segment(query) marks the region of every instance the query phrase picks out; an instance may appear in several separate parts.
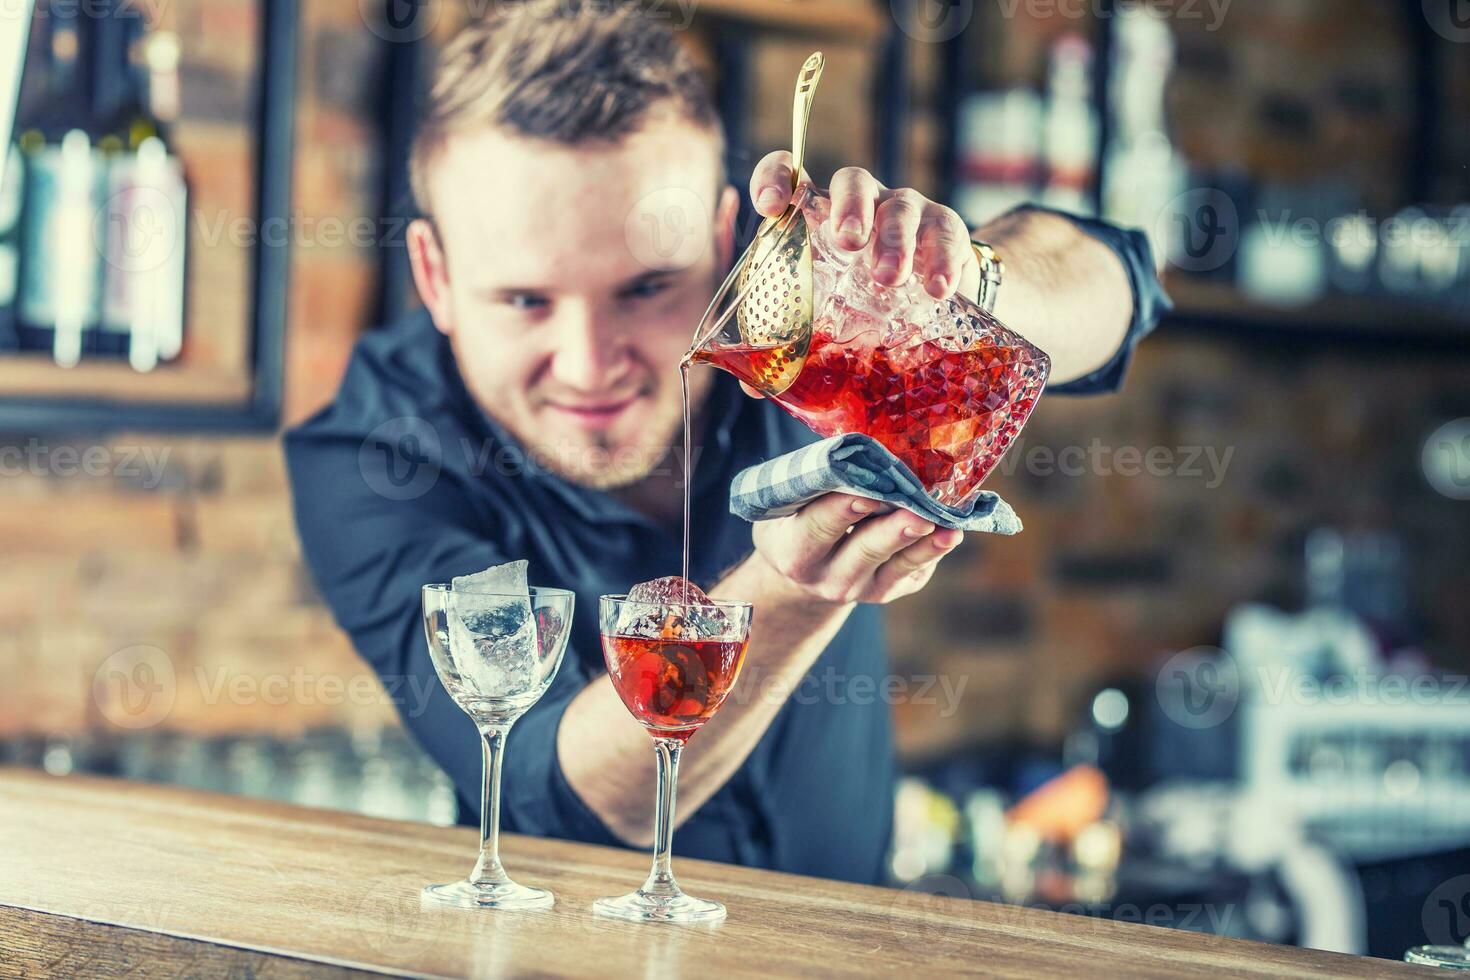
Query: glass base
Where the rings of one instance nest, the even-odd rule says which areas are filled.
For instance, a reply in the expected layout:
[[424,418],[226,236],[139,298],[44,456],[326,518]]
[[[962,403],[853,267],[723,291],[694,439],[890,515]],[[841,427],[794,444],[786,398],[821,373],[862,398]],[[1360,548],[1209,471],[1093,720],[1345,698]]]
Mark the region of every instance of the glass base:
[[640,889],[625,896],[595,900],[592,907],[595,914],[629,921],[642,922],[698,923],[722,921],[726,916],[725,906],[718,902],[700,899],[678,892],[671,895],[656,895]]
[[554,896],[550,891],[513,882],[475,884],[467,880],[448,884],[426,886],[421,893],[421,903],[470,909],[530,910],[549,909],[554,905]]

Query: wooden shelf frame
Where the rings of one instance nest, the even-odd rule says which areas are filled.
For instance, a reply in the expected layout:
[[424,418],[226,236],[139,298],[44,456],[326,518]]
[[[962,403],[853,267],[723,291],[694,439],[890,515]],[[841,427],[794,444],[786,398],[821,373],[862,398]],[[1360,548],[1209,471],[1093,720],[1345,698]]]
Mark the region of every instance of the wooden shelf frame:
[[[86,377],[100,373],[102,383],[94,392],[57,396],[17,393],[15,387],[0,386],[0,432],[43,433],[103,433],[127,429],[166,432],[270,432],[279,425],[282,407],[290,242],[271,245],[262,240],[256,244],[252,255],[248,387],[241,398],[237,381],[219,384],[209,397],[189,398],[193,384],[169,380],[161,388],[173,396],[149,400],[123,396],[109,365],[87,366]],[[271,221],[286,222],[290,217],[298,41],[298,0],[260,0],[259,43],[261,58],[255,116],[255,217],[259,228]],[[165,365],[155,375],[161,378],[169,371]],[[66,387],[81,387],[70,380]]]

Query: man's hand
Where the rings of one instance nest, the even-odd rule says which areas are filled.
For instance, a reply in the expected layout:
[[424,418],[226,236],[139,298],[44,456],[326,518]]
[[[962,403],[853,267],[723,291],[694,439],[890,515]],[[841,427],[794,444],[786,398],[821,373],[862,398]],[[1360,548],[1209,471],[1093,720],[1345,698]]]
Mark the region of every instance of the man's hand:
[[[830,231],[838,246],[852,252],[872,248],[873,277],[883,285],[898,286],[916,272],[923,277],[925,290],[936,299],[946,299],[962,287],[966,296],[977,293],[980,269],[970,246],[970,232],[961,217],[950,208],[927,199],[911,188],[889,189],[862,168],[848,167],[834,173],[829,191],[831,196]],[[756,166],[749,189],[756,210],[765,217],[780,216],[791,200],[792,157],[789,151],[771,152]]]
[[857,602],[886,603],[918,591],[929,581],[939,560],[957,546],[964,536],[959,531],[941,528],[911,513],[869,499],[841,493],[831,493],[811,502],[789,517],[755,523],[753,533],[757,559],[782,578],[789,589],[814,601],[838,606]]

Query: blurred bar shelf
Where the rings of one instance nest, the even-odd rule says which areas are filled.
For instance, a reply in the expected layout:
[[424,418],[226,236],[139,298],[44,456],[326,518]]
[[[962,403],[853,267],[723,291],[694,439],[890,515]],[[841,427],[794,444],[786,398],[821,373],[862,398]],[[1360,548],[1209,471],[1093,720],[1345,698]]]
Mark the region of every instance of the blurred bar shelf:
[[690,889],[727,903],[730,919],[715,928],[614,924],[591,914],[592,899],[634,885],[646,872],[644,853],[507,834],[501,846],[512,871],[558,895],[554,911],[506,915],[419,907],[422,885],[463,876],[477,841],[475,830],[393,821],[141,783],[0,768],[0,868],[0,962],[17,965],[22,977],[54,970],[77,976],[129,971],[215,975],[237,970],[260,976],[342,975],[479,976],[523,975],[904,975],[920,963],[927,971],[1041,978],[1084,972],[1091,977],[1375,977],[1413,974],[1416,968],[1381,960],[1235,940],[1155,927],[685,860],[680,871]]
[[702,0],[697,9],[697,17],[725,19],[768,31],[813,35],[830,35],[852,40],[875,40],[884,34],[887,28],[885,19],[877,6],[864,3],[853,3],[847,0],[723,0]]
[[1285,337],[1370,341],[1405,341],[1421,346],[1470,351],[1470,322],[1447,309],[1438,309],[1380,295],[1330,295],[1303,306],[1277,306],[1253,300],[1232,284],[1174,275],[1165,282],[1176,309],[1168,317],[1169,324],[1215,327],[1223,326],[1281,330]]

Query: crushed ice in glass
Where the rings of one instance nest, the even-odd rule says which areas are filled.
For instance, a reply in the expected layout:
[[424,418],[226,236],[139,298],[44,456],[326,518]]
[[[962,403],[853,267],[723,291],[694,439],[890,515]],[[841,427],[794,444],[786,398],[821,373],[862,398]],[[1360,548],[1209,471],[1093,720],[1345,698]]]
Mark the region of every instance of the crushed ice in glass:
[[720,638],[729,630],[729,623],[723,611],[697,585],[678,576],[668,576],[635,585],[628,591],[628,601],[621,605],[617,625],[618,635],[640,637],[691,640]]

